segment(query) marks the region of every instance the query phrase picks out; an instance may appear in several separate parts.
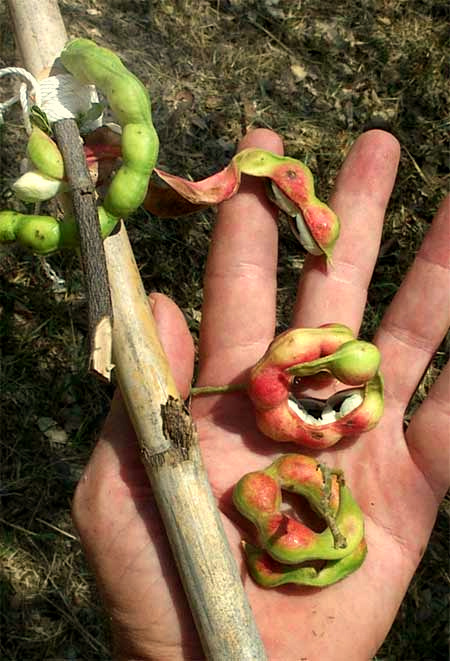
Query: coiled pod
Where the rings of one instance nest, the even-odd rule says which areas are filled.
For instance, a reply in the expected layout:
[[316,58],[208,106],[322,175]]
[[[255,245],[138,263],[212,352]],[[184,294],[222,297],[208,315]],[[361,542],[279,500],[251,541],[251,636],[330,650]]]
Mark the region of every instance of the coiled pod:
[[[277,441],[292,442],[316,449],[332,446],[344,437],[351,438],[371,429],[378,423],[383,411],[383,381],[379,371],[380,357],[378,350],[374,345],[355,339],[351,329],[341,324],[328,324],[315,329],[310,328],[289,330],[275,338],[265,354],[251,370],[247,391],[255,407],[257,424],[264,434]],[[326,400],[302,396],[302,377],[308,377],[309,383],[326,372],[351,388],[342,390]]]
[[[342,472],[329,469],[312,458],[296,454],[289,454],[279,458],[264,470],[249,473],[239,480],[233,491],[233,501],[239,512],[253,523],[256,529],[258,546],[245,543],[244,548],[251,573],[257,582],[268,587],[290,582],[311,585],[324,586],[341,579],[360,566],[365,556],[364,523],[362,512],[344,482]],[[311,529],[294,516],[282,509],[282,494],[284,490],[305,497],[313,511],[324,520],[326,527],[321,533]],[[316,567],[303,564],[319,560],[330,562],[318,572]]]

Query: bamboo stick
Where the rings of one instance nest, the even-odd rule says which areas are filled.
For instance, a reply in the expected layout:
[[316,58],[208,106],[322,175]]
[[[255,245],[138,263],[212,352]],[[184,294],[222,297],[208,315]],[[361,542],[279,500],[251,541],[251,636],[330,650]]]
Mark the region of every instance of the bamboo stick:
[[[178,393],[160,342],[125,229],[123,224],[119,232],[104,242],[114,315],[113,336],[113,355],[120,386],[139,441],[143,462],[154,492],[203,647],[206,658],[215,661],[263,661],[266,657],[238,572],[227,541],[201,458],[195,429]],[[17,42],[25,65],[37,77],[45,76],[66,41],[66,34],[56,0],[8,0],[14,23]]]

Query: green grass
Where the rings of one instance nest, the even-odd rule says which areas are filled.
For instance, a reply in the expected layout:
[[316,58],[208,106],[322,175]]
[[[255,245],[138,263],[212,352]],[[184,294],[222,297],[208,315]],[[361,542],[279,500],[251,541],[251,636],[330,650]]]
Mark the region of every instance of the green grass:
[[[160,167],[196,179],[212,174],[228,162],[240,137],[249,127],[272,127],[284,137],[287,154],[307,162],[316,177],[318,194],[326,200],[345,153],[363,129],[373,126],[389,127],[403,144],[398,180],[387,214],[380,257],[371,286],[363,334],[370,337],[407,270],[448,184],[449,32],[447,3],[429,0],[398,0],[354,2],[196,0],[138,2],[65,0],[59,3],[71,36],[87,36],[114,49],[146,85],[152,94],[155,123],[161,139]],[[70,506],[73,491],[109,405],[112,389],[98,384],[86,374],[86,311],[80,270],[73,256],[54,256],[47,261],[65,281],[65,291],[56,290],[41,261],[16,247],[0,250],[0,332],[2,337],[1,410],[2,521],[0,596],[0,661],[36,661],[44,659],[108,659],[108,627],[71,523]],[[174,298],[183,310],[195,339],[198,334],[202,296],[202,276],[214,215],[210,209],[189,219],[162,221],[139,211],[129,224],[129,233],[146,289],[162,291]],[[449,583],[448,568],[449,502],[441,507],[432,539],[392,629],[377,658],[381,660],[448,659]],[[280,227],[279,296],[279,329],[286,328],[303,257],[284,223]],[[26,140],[18,111],[12,110],[0,135],[1,193],[7,206],[8,186],[18,174]],[[18,63],[5,5],[0,3],[1,67]],[[445,361],[445,345],[414,402],[423,397],[432,378]],[[2,100],[11,87],[2,81]]]

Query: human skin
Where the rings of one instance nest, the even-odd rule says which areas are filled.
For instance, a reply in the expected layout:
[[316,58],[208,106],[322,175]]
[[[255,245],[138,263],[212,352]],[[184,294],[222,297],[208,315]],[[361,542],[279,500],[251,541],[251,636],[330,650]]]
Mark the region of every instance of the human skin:
[[[258,433],[251,403],[244,392],[196,398],[192,405],[209,479],[270,661],[365,660],[372,658],[386,636],[428,542],[440,502],[449,485],[449,437],[450,370],[447,366],[411,419],[404,437],[404,411],[449,325],[448,287],[450,198],[445,199],[410,270],[384,316],[374,340],[381,352],[385,389],[385,413],[377,427],[354,442],[345,442],[313,456],[345,471],[346,480],[365,515],[368,555],[362,567],[343,581],[323,590],[291,586],[267,590],[255,584],[246,572],[239,541],[251,532],[232,504],[230,491],[244,473],[265,468],[280,452],[280,446]],[[110,619],[116,648],[115,660],[199,660],[204,658],[149,485],[139,459],[134,433],[118,394],[74,498],[73,516]],[[260,181],[245,179],[238,195],[220,206],[205,274],[203,311],[199,349],[199,386],[243,382],[274,336],[276,317],[277,226],[275,209],[267,202]],[[333,267],[326,269],[324,258],[308,256],[301,276],[292,315],[292,327],[311,327],[330,322],[347,324],[358,334],[366,302],[367,290],[378,253],[384,214],[394,184],[399,158],[399,144],[391,134],[376,130],[362,134],[353,146],[339,174],[330,204],[341,219],[341,234],[333,255]],[[182,312],[167,297],[153,293],[151,302],[162,340],[181,394],[187,396],[193,369],[194,349]],[[260,129],[244,137],[240,147],[258,147],[281,153],[281,140],[272,132]]]

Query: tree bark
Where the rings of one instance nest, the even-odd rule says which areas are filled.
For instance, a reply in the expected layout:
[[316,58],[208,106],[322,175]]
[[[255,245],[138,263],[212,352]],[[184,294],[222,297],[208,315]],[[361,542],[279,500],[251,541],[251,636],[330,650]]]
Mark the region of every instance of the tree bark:
[[107,269],[103,241],[101,235],[95,196],[95,188],[88,169],[77,125],[75,119],[63,119],[53,123],[53,130],[64,161],[65,170],[71,193],[74,215],[79,229],[81,261],[87,298],[90,352],[89,367],[92,372],[104,380],[109,382],[112,365],[112,333],[113,313],[110,295]]

